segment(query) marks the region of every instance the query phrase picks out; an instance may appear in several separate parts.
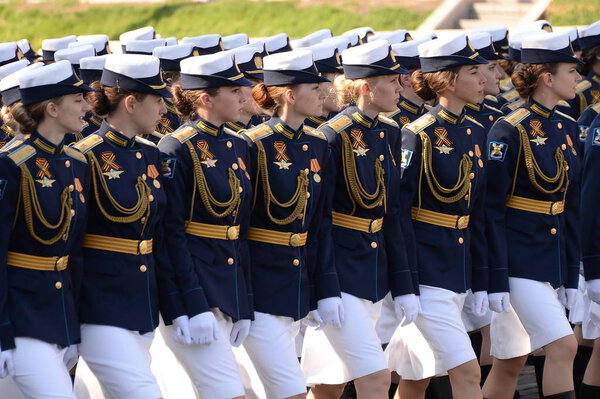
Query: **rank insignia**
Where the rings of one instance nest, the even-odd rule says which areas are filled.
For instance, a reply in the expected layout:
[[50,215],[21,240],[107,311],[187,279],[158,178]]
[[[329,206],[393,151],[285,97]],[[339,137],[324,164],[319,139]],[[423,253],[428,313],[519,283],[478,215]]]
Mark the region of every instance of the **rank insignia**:
[[600,128],[595,128],[593,132],[593,136],[592,145],[596,146],[600,145]]
[[272,163],[278,166],[281,171],[283,169],[288,170],[292,163],[288,161],[291,159],[286,155],[286,150],[287,148],[285,143],[280,141],[274,141],[274,147],[277,152],[275,156],[276,161]]
[[48,170],[50,166],[48,161],[43,158],[36,158],[35,164],[39,169],[36,175],[38,178],[36,182],[40,183],[43,188],[49,188],[53,187],[52,185],[56,180],[51,178],[53,177],[49,170]]
[[216,162],[218,161],[210,151],[209,148],[208,142],[204,140],[200,140],[197,142],[197,146],[201,153],[201,158],[204,159],[200,162],[205,165],[207,168],[216,167]]
[[114,153],[109,151],[101,152],[101,158],[104,163],[102,166],[103,173],[102,174],[110,179],[108,180],[119,179],[121,175],[124,171],[120,170],[121,166],[115,162],[116,157]]
[[318,159],[314,158],[312,158],[310,162],[310,168],[312,173],[313,171],[313,179],[316,183],[320,183],[321,181],[321,177],[319,173],[321,169]]
[[402,149],[401,152],[401,160],[400,167],[404,169],[406,169],[410,164],[412,157],[413,153],[414,152],[408,149]]
[[436,137],[435,145],[434,148],[439,150],[440,154],[449,154],[453,149],[452,145],[452,141],[448,137],[448,133],[446,129],[442,127],[434,128],[434,133]]
[[363,140],[363,132],[359,129],[353,129],[349,132],[354,140],[353,145],[353,150],[357,155],[358,156],[366,156],[366,154],[369,150]]
[[158,189],[161,187],[160,183],[157,179],[160,175],[155,165],[151,164],[147,166],[147,176],[153,179],[153,184],[156,189]]
[[176,162],[176,158],[164,158],[162,164],[162,171],[163,177],[168,178],[173,178],[175,173]]
[[547,139],[546,134],[542,129],[542,124],[539,120],[535,119],[537,120],[530,120],[529,123],[531,129],[530,133],[533,138],[529,140],[537,145],[536,146],[544,145]]
[[579,127],[580,131],[579,136],[581,142],[585,142],[587,137],[589,126],[584,126],[580,125]]
[[242,170],[243,170],[247,179],[250,180],[251,178],[247,170],[247,168],[244,161],[241,157],[238,157],[238,163],[241,169]]
[[489,144],[489,150],[488,155],[489,153],[488,160],[500,161],[500,162],[504,161],[508,147],[507,143],[491,141]]

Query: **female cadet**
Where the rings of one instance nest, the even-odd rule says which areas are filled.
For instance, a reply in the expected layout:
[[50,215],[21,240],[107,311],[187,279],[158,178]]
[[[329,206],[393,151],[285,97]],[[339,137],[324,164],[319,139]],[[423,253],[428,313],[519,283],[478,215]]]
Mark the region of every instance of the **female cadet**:
[[[521,48],[521,66],[515,70],[512,79],[519,94],[527,103],[496,123],[488,133],[487,154],[486,214],[490,275],[490,308],[498,313],[492,320],[492,331],[499,330],[502,334],[492,334],[492,353],[495,357],[492,369],[484,386],[485,397],[493,399],[511,397],[521,368],[529,352],[544,348],[546,359],[543,376],[543,394],[548,398],[574,398],[572,367],[577,344],[554,287],[566,286],[566,307],[570,308],[577,291],[579,267],[579,190],[578,129],[574,120],[555,110],[558,101],[574,98],[576,84],[581,78],[576,69],[578,60],[574,57],[568,34],[548,33],[524,38]],[[526,348],[519,348],[520,342],[512,335],[520,329],[520,323],[528,336]]]
[[[250,284],[250,271],[246,239],[252,195],[248,144],[239,135],[225,132],[222,127],[225,122],[238,120],[245,98],[240,89],[251,84],[238,69],[230,53],[221,53],[189,58],[181,62],[181,81],[172,87],[175,107],[186,122],[177,131],[161,140],[159,147],[164,156],[163,173],[170,205],[165,218],[166,243],[176,276],[174,292],[166,293],[167,304],[162,313],[165,323],[174,327],[164,327],[170,334],[163,334],[165,341],[186,369],[198,391],[203,397],[230,398],[244,396],[244,391],[230,345],[239,346],[248,334],[253,313],[253,296]],[[183,336],[176,340],[172,338],[172,330],[184,332]]]
[[[484,165],[482,149],[486,140],[483,126],[465,114],[465,104],[483,101],[483,91],[486,80],[479,70],[487,61],[478,54],[463,34],[432,40],[420,45],[421,72],[413,77],[415,92],[425,100],[437,99],[438,104],[425,115],[404,127],[402,131],[402,168],[404,172],[401,188],[406,194],[403,206],[405,234],[410,260],[416,263],[422,312],[414,322],[432,350],[435,364],[433,375],[448,371],[454,398],[481,398],[479,367],[461,317],[462,308],[468,292],[473,291],[473,312],[480,316],[487,308],[487,271],[486,267],[483,210]],[[411,375],[410,362],[402,361],[396,367],[392,366],[403,379],[398,387],[401,396],[418,398],[423,397],[429,375],[405,377]],[[393,359],[395,349],[392,341],[387,350]]]
[[29,70],[19,77],[21,102],[12,112],[23,133],[32,134],[29,138],[0,157],[0,189],[2,237],[0,287],[0,377],[14,373],[14,380],[26,397],[35,398],[50,397],[74,399],[69,371],[77,357],[76,345],[81,341],[77,312],[78,276],[82,267],[78,249],[85,230],[87,210],[88,167],[82,153],[63,145],[66,133],[82,130],[82,117],[89,108],[81,93],[91,89],[76,77],[67,61],[61,61],[52,65]]
[[303,398],[306,394],[305,381],[296,356],[294,337],[298,333],[299,323],[317,303],[324,320],[339,324],[339,285],[331,256],[330,217],[325,206],[327,181],[327,142],[324,136],[303,131],[303,121],[308,117],[321,115],[324,97],[318,84],[327,80],[319,76],[309,50],[297,50],[264,57],[264,82],[253,87],[253,96],[260,108],[275,113],[270,120],[243,133],[251,143],[252,169],[254,186],[253,207],[248,234],[254,294],[255,317],[244,346],[262,381],[268,398]]
[[[14,120],[11,124],[12,117],[4,99],[0,100],[0,148],[7,144],[16,134],[16,130],[18,130],[18,124]],[[9,76],[25,68],[30,64],[28,60],[24,59],[0,66],[0,94],[2,89],[2,81]],[[18,94],[18,86],[16,90]]]
[[165,209],[166,197],[162,185],[160,152],[154,145],[135,135],[151,133],[165,110],[163,98],[170,95],[160,75],[158,59],[152,56],[140,55],[107,55],[101,80],[92,85],[98,90],[88,96],[94,114],[106,116],[98,131],[73,146],[84,153],[90,165],[91,185],[91,198],[88,228],[82,244],[84,270],[80,307],[82,339],[79,352],[101,384],[107,396],[150,399],[162,397],[150,369],[150,356],[148,352],[158,320],[156,271],[153,249],[160,241],[158,226]]
[[331,192],[334,253],[335,264],[340,280],[344,316],[339,325],[325,325],[323,331],[307,330],[302,360],[312,396],[316,398],[339,397],[346,382],[353,380],[360,398],[387,398],[390,381],[390,375],[375,328],[383,297],[391,290],[399,320],[405,314],[405,323],[412,323],[418,312],[418,301],[413,292],[413,285],[401,234],[399,206],[399,190],[400,170],[397,166],[399,161],[399,126],[391,120],[378,114],[395,110],[401,90],[398,74],[407,73],[395,60],[387,41],[380,40],[346,50],[342,54],[345,79],[340,85],[342,102],[350,106],[319,128],[331,144],[330,166],[335,177],[329,184]]

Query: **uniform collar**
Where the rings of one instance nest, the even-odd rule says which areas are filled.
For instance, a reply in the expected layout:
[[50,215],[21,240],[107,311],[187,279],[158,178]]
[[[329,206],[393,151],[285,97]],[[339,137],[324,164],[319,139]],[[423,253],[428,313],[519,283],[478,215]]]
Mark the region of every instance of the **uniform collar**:
[[237,121],[239,122],[226,122],[224,125],[236,132],[236,133],[244,129],[250,128],[242,123],[243,122]]
[[377,118],[374,119],[368,116],[356,106],[352,106],[347,109],[348,114],[350,115],[353,120],[368,129],[374,128],[379,123]]
[[50,155],[54,155],[62,153],[63,147],[64,139],[57,145],[53,144],[42,136],[39,132],[35,131],[36,132],[32,133],[29,139],[30,143],[34,145],[38,149],[45,153]]
[[478,104],[468,103],[467,102],[466,107],[477,112],[481,112],[481,111],[483,107],[483,102]]
[[8,125],[4,123],[0,120],[0,130],[1,130],[7,134],[5,135],[11,136],[9,137],[14,137],[16,134]]
[[220,134],[221,130],[220,128],[202,118],[200,118],[193,122],[195,128],[199,131],[203,133],[217,137]]
[[401,108],[415,115],[419,115],[423,108],[424,107],[420,106],[401,96],[400,101],[398,105]]
[[284,122],[281,118],[277,116],[273,116],[269,122],[272,126],[275,131],[283,135],[289,139],[299,139],[302,134],[303,130],[303,125],[301,125],[297,131],[292,128]]
[[465,113],[464,109],[460,115],[457,115],[451,112],[439,104],[431,108],[430,112],[449,124],[454,125],[460,124],[464,121]]
[[131,148],[135,142],[135,138],[130,138],[126,136],[122,133],[113,127],[104,119],[98,133],[98,134],[105,137],[108,141],[120,147],[127,148]]
[[549,109],[532,99],[531,100],[529,104],[529,109],[533,112],[545,118],[549,118],[553,115],[554,111],[554,107],[553,109]]
[[600,84],[600,75],[596,74],[593,70],[591,71],[590,71],[587,77],[587,79],[595,82],[598,84]]
[[327,122],[328,118],[327,116],[320,116],[318,117],[309,117],[308,120],[309,120],[316,124],[316,126],[319,126],[324,123]]

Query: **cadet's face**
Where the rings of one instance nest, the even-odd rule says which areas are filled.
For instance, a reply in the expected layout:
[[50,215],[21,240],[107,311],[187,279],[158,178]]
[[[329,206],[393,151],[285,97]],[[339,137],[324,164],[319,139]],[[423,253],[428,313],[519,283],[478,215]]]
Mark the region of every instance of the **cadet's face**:
[[380,76],[370,79],[372,84],[371,87],[370,99],[373,106],[380,112],[390,112],[396,110],[402,88],[398,74],[394,74],[392,75],[386,75]]
[[62,101],[58,104],[56,108],[58,112],[57,116],[57,120],[62,127],[64,128],[65,132],[78,133],[82,131],[84,122],[83,118],[86,112],[90,110],[88,103],[84,99],[82,93],[64,95]]
[[246,95],[242,90],[242,86],[229,86],[220,88],[217,95],[211,98],[213,105],[212,111],[215,113],[215,119],[219,119],[222,123],[239,121],[246,99]]
[[142,101],[135,101],[135,106],[133,109],[132,118],[138,127],[138,132],[141,134],[151,134],[155,129],[161,118],[167,111],[163,98],[157,95],[147,94]]
[[331,82],[326,82],[320,83],[321,91],[322,89],[324,97],[323,110],[323,115],[327,115],[331,112],[334,112],[339,110],[337,99],[337,94],[334,87],[333,83],[336,77],[336,73],[326,73],[325,75]]
[[479,69],[488,65],[473,65],[471,66],[463,66],[459,68],[458,75],[455,84],[454,95],[460,99],[468,103],[478,103],[482,101],[484,96],[484,89],[487,81],[484,75]]
[[480,65],[480,71],[487,81],[485,85],[484,92],[485,95],[498,95],[500,91],[499,88],[499,82],[502,76],[499,70],[497,61],[489,61],[489,63],[484,65]]
[[252,87],[245,86],[240,89],[244,97],[245,101],[243,104],[242,111],[247,115],[252,115],[259,114],[260,110],[254,101],[252,95]]
[[295,98],[294,108],[297,113],[306,117],[315,117],[323,115],[323,103],[325,97],[319,83],[303,83],[298,85],[293,89]]
[[571,99],[575,97],[575,90],[577,83],[581,80],[581,76],[577,71],[575,63],[558,63],[556,73],[551,75],[551,87],[554,92],[560,99],[565,100]]

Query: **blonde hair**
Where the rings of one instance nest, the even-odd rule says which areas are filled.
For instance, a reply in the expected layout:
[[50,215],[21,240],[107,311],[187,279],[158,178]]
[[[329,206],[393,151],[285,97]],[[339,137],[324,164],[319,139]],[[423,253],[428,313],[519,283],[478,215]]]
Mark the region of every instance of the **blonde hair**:
[[334,81],[334,87],[337,93],[338,105],[343,108],[354,105],[356,104],[361,94],[360,92],[362,84],[366,83],[373,87],[375,84],[376,77],[372,77],[356,79],[348,79],[343,75],[338,75]]

